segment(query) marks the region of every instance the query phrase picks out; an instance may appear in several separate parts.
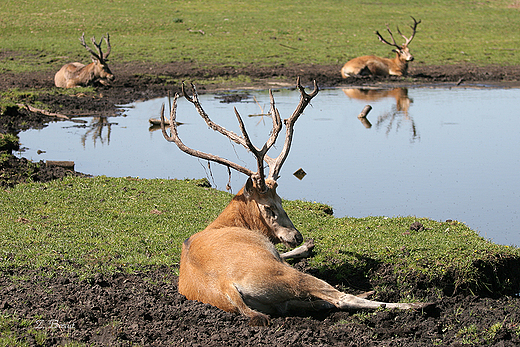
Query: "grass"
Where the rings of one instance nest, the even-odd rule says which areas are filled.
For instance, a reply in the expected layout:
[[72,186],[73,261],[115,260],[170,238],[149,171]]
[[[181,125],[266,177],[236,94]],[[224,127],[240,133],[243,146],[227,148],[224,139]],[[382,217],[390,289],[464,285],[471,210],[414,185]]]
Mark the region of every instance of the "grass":
[[[189,236],[202,229],[218,215],[231,199],[231,195],[205,186],[206,180],[176,180],[96,177],[92,178],[73,178],[42,184],[21,184],[0,193],[0,230],[4,230],[0,247],[1,269],[26,268],[43,269],[47,273],[75,271],[85,278],[98,272],[131,271],[150,266],[175,266],[179,261],[181,244]],[[448,278],[463,290],[482,291],[486,283],[495,281],[497,273],[487,274],[477,266],[483,261],[501,272],[505,260],[510,259],[519,262],[520,249],[494,244],[483,239],[462,223],[445,223],[411,217],[387,218],[379,217],[357,218],[336,218],[324,212],[326,206],[316,203],[297,201],[286,201],[285,207],[291,218],[306,238],[314,238],[317,245],[316,254],[310,265],[322,271],[332,271],[340,282],[353,275],[364,276],[376,270],[380,265],[389,264],[394,266],[403,290],[414,284],[413,278],[426,278],[428,283],[437,284]],[[415,221],[420,221],[428,230],[411,232],[408,227]],[[514,283],[501,282],[501,291],[509,291]]]
[[84,48],[80,46],[78,39],[84,31],[88,37],[95,35],[99,37],[108,31],[111,36],[113,61],[177,62],[191,61],[203,68],[215,65],[245,66],[252,64],[266,65],[300,63],[327,64],[340,64],[357,55],[372,54],[392,56],[389,47],[380,43],[374,34],[376,30],[384,32],[387,22],[393,29],[397,24],[408,35],[411,22],[410,15],[422,20],[411,48],[419,63],[436,64],[467,62],[483,65],[487,64],[518,65],[520,61],[520,8],[515,0],[500,0],[489,2],[442,0],[432,2],[396,0],[392,1],[353,0],[347,3],[335,0],[297,2],[291,1],[233,1],[225,0],[172,2],[164,0],[101,2],[62,0],[47,2],[32,0],[23,1],[5,0],[0,5],[2,50],[14,53],[1,61],[0,73],[53,69],[70,60],[89,61]]

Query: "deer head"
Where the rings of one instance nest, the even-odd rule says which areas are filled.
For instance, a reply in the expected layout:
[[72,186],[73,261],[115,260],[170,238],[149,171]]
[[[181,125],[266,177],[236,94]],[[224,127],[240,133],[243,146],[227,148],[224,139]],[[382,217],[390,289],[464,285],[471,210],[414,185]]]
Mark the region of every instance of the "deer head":
[[[95,82],[98,82],[104,85],[108,85],[110,80],[111,81],[115,78],[111,71],[107,63],[108,59],[111,49],[110,41],[108,33],[100,39],[99,43],[97,44],[94,36],[90,39],[96,48],[97,53],[92,50],[85,42],[84,33],[80,39],[81,45],[85,47],[90,54],[94,65],[92,72],[95,77],[94,78]],[[101,46],[103,39],[105,40],[107,47],[106,53],[102,52]]]
[[411,42],[415,35],[417,26],[422,20],[416,21],[414,17],[410,17],[414,20],[414,25],[409,27],[413,28],[412,29],[412,34],[409,39],[403,35],[400,31],[398,26],[397,29],[398,33],[405,39],[405,43],[400,46],[397,44],[390,29],[388,25],[386,25],[389,33],[392,40],[392,43],[391,43],[384,39],[378,31],[375,32],[381,42],[394,47],[393,51],[399,56],[399,59],[406,62],[413,61],[414,59],[413,55],[410,52],[408,46]]
[[[284,120],[286,131],[285,142],[280,154],[276,158],[272,158],[266,154],[274,144],[282,128],[282,121],[274,100],[273,93],[269,91],[271,107],[269,112],[273,125],[270,136],[262,148],[258,148],[252,143],[239,113],[234,109],[242,134],[241,136],[213,122],[202,108],[194,85],[192,83],[193,96],[188,96],[184,83],[182,87],[182,92],[185,98],[194,105],[200,115],[209,127],[227,137],[234,142],[241,145],[253,154],[257,162],[257,172],[218,156],[189,148],[180,140],[177,130],[176,113],[178,94],[174,96],[170,111],[169,123],[170,135],[166,132],[166,121],[164,115],[164,103],[161,110],[161,126],[164,137],[169,141],[175,143],[182,151],[193,156],[218,163],[250,176],[246,184],[233,200],[238,203],[231,202],[219,217],[210,226],[217,227],[238,226],[261,231],[274,243],[283,243],[293,248],[304,240],[283,209],[281,199],[276,192],[277,182],[281,168],[288,155],[292,141],[294,124],[300,116],[313,97],[317,95],[319,89],[314,81],[314,91],[307,95],[298,78],[297,85],[301,95],[300,101],[296,109],[290,117]],[[269,172],[266,178],[264,171],[264,161],[269,166]],[[238,202],[245,204],[241,206]]]

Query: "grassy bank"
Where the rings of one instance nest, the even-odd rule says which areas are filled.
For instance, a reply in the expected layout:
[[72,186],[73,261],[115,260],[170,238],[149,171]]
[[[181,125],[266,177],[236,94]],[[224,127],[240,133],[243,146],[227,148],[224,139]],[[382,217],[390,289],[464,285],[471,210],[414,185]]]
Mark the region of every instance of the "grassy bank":
[[0,3],[0,36],[2,43],[1,51],[19,52],[18,58],[0,59],[0,72],[54,69],[61,64],[73,60],[88,61],[86,53],[77,40],[84,31],[88,37],[110,32],[112,44],[111,60],[118,62],[133,61],[162,62],[192,61],[203,67],[218,64],[235,66],[284,64],[297,63],[340,64],[355,56],[366,54],[391,55],[389,47],[380,43],[374,34],[376,30],[384,32],[387,22],[394,29],[398,24],[405,35],[409,34],[410,15],[422,20],[411,47],[418,63],[437,64],[468,62],[479,64],[520,64],[520,6],[516,0],[502,0],[486,2],[442,0],[433,2],[413,1],[336,1],[332,0],[296,2],[292,1],[168,1],[164,0],[101,2],[61,0],[46,2],[33,0],[19,1],[7,0]]
[[[85,278],[97,272],[132,271],[147,266],[174,266],[178,263],[182,241],[203,228],[216,217],[231,199],[231,195],[205,186],[205,180],[182,181],[178,180],[95,177],[97,178],[71,178],[44,184],[25,184],[0,192],[0,228],[3,232],[0,253],[2,270],[21,268],[45,269],[48,274],[64,271],[78,273]],[[419,281],[443,291],[464,290],[475,292],[510,292],[518,289],[518,281],[511,277],[511,271],[520,265],[520,249],[490,243],[462,224],[455,221],[448,223],[410,217],[402,218],[369,217],[365,218],[336,218],[325,213],[325,206],[311,202],[291,201],[285,203],[287,212],[306,238],[314,238],[316,242],[316,254],[309,265],[321,272],[333,272],[340,283],[353,276],[364,277],[382,266],[392,265],[404,292]],[[424,228],[419,231],[410,231],[409,226],[415,222],[420,222]]]

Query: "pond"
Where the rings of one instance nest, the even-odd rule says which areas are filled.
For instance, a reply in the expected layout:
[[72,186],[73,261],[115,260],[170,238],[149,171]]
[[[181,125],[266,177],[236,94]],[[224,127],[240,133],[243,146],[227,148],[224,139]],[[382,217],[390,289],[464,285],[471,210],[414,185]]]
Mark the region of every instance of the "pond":
[[[282,169],[278,192],[283,198],[321,202],[332,206],[336,217],[393,216],[417,216],[442,221],[449,219],[463,222],[486,238],[500,244],[520,245],[519,220],[520,194],[520,143],[518,132],[520,128],[519,89],[463,87],[424,87],[408,89],[327,89],[321,91],[297,122],[291,151]],[[80,122],[56,122],[43,129],[20,133],[20,140],[26,151],[19,154],[33,160],[72,160],[77,171],[97,175],[155,178],[195,178],[208,177],[213,186],[223,190],[228,182],[228,169],[189,156],[164,139],[160,130],[149,126],[149,118],[158,118],[161,104],[167,102],[167,97],[123,106],[124,116],[104,118],[77,118]],[[233,107],[242,115],[253,142],[259,147],[266,141],[271,127],[270,118],[261,115],[269,110],[269,96],[267,91],[239,91],[232,95],[200,95],[200,101],[212,120],[239,134]],[[190,103],[181,97],[178,108],[179,135],[189,147],[216,154],[254,170],[256,166],[251,154],[208,128]],[[282,118],[288,118],[299,101],[299,93],[293,89],[279,89],[273,91]],[[232,191],[236,194],[246,180],[244,175],[233,171],[231,181]],[[357,116],[367,103],[373,107],[367,118],[360,120]],[[301,168],[307,173],[301,180],[292,174]],[[281,148],[279,140],[269,155],[276,156]],[[239,101],[227,102],[228,97]]]

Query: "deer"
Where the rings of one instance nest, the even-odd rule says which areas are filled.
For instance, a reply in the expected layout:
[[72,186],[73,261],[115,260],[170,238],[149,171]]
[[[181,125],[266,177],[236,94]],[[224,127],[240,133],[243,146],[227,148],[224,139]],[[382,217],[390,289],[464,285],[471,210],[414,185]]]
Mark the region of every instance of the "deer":
[[[197,110],[208,126],[251,152],[256,160],[258,170],[254,171],[219,156],[193,149],[185,145],[178,135],[176,117],[177,100],[180,94],[175,94],[171,103],[169,120],[165,120],[163,103],[160,113],[162,133],[166,140],[175,143],[180,150],[192,156],[224,165],[248,176],[245,184],[216,219],[203,230],[191,236],[183,242],[179,270],[178,291],[189,300],[194,300],[215,306],[225,311],[238,313],[249,318],[249,324],[253,326],[267,326],[271,315],[284,315],[294,310],[331,309],[375,309],[381,307],[404,309],[420,309],[429,305],[424,303],[387,303],[365,299],[366,295],[357,296],[341,292],[322,280],[293,268],[284,260],[288,257],[278,252],[274,245],[281,243],[291,248],[300,245],[304,238],[294,225],[283,208],[281,199],[276,191],[280,170],[288,155],[292,142],[294,125],[310,102],[318,93],[318,86],[314,80],[314,90],[308,94],[297,79],[297,88],[300,92],[300,101],[290,117],[282,121],[271,91],[269,91],[271,107],[269,113],[273,125],[269,137],[261,149],[251,142],[241,117],[236,108],[234,110],[242,135],[228,130],[212,121],[199,102],[195,86],[191,83],[192,95],[188,95],[183,82],[182,94]],[[282,128],[285,124],[285,140],[280,153],[275,159],[266,154],[274,144]],[[264,170],[264,162],[270,168],[266,177]]]
[[[94,35],[91,40],[97,50],[97,54],[85,43],[84,32],[79,40],[82,46],[91,54],[92,62],[87,65],[77,62],[65,64],[55,75],[54,79],[56,87],[63,88],[75,88],[73,87],[101,84],[106,86],[110,84],[110,81],[114,80],[114,76],[111,71],[107,63],[111,48],[109,35],[108,33],[100,39],[99,43],[96,43]],[[106,54],[102,52],[101,46],[103,39],[106,42],[107,48]]]
[[417,21],[414,17],[411,17],[414,22],[413,26],[410,26],[412,30],[412,35],[408,38],[402,34],[398,26],[397,29],[398,33],[405,39],[405,43],[400,46],[397,44],[391,31],[388,25],[386,25],[388,33],[389,32],[392,43],[383,38],[379,31],[375,31],[379,41],[395,48],[392,51],[396,53],[396,57],[392,59],[380,57],[372,55],[357,57],[349,61],[342,67],[341,72],[342,77],[374,75],[385,76],[391,75],[398,76],[406,76],[408,72],[408,63],[414,60],[414,58],[409,49],[409,45],[415,36],[417,27],[421,22],[421,20]]

